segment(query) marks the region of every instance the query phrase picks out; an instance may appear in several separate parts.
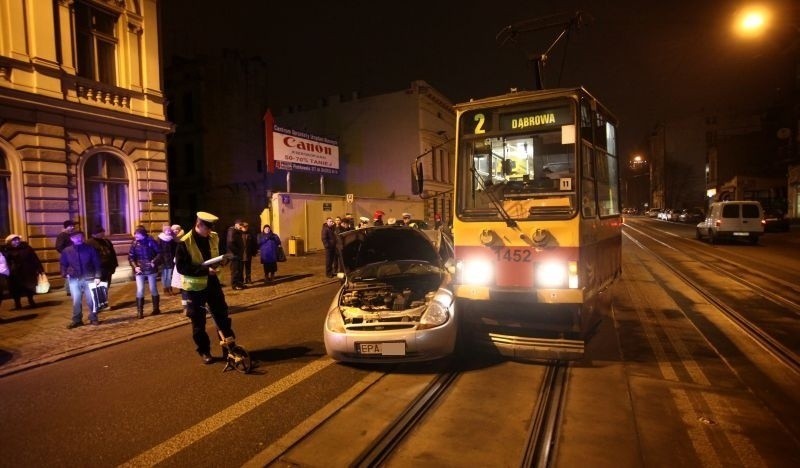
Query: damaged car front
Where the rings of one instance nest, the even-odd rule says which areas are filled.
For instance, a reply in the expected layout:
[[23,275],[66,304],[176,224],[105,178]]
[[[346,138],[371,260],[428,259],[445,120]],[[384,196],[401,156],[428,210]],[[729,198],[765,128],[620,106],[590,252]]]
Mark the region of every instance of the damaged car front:
[[325,321],[324,338],[327,354],[336,360],[352,362],[398,362],[432,360],[450,355],[455,349],[457,327],[455,323],[453,295],[448,288],[450,276],[439,253],[439,245],[421,230],[397,226],[381,226],[348,231],[339,235],[337,241],[340,264],[344,272],[344,282],[331,304]]

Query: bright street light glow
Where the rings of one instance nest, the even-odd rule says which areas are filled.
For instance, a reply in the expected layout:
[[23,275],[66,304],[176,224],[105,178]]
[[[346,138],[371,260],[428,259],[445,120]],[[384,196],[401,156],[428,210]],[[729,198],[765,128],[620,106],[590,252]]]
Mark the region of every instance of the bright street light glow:
[[736,30],[739,35],[747,37],[755,37],[764,33],[768,25],[770,18],[770,12],[762,6],[753,6],[739,11],[734,24]]

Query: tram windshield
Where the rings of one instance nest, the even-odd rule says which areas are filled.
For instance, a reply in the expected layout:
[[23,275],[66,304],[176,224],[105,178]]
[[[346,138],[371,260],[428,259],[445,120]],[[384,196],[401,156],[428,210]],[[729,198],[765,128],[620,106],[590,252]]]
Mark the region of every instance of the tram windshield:
[[[575,126],[570,123],[563,125],[553,122],[553,124],[535,126],[538,131],[486,132],[486,136],[476,135],[472,138],[462,137],[459,152],[459,180],[466,183],[459,184],[458,194],[460,213],[463,217],[481,219],[501,217],[521,220],[543,218],[571,218],[577,211],[576,183]],[[569,107],[558,109],[560,115],[570,115]]]

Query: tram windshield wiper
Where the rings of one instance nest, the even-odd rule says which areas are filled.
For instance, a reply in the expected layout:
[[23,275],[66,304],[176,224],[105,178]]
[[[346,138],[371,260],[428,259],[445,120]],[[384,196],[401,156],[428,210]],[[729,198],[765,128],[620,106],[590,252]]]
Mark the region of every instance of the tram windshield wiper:
[[494,187],[488,188],[477,172],[473,165],[470,169],[479,186],[484,192],[492,204],[496,207],[507,226],[515,228],[518,227],[516,221],[511,218],[496,195]]

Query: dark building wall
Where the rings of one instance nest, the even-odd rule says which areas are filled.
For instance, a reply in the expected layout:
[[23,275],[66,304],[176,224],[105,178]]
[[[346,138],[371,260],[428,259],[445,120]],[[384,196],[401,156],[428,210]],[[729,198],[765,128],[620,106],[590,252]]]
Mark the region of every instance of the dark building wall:
[[187,59],[174,56],[166,72],[168,78],[165,88],[170,103],[169,112],[176,125],[176,131],[169,142],[168,150],[170,162],[170,187],[172,195],[172,213],[175,219],[183,225],[193,222],[195,212],[200,210],[215,213],[225,225],[237,218],[256,220],[267,203],[263,116],[267,108],[267,66],[261,59],[243,57],[232,51],[224,51],[218,56]]

